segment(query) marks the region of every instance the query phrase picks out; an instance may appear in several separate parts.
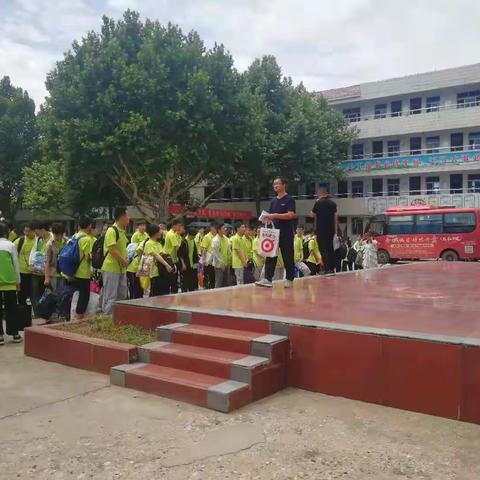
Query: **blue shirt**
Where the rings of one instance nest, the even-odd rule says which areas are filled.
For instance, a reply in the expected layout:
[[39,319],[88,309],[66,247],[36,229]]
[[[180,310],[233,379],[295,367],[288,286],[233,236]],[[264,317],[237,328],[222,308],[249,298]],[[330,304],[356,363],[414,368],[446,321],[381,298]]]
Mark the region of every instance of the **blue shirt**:
[[[280,198],[274,198],[271,202],[269,213],[274,214],[284,214],[290,212],[296,212],[296,207],[294,198],[287,194]],[[280,230],[280,236],[289,235],[294,236],[296,223],[295,219],[289,220],[283,220],[275,219],[274,222],[275,227]]]

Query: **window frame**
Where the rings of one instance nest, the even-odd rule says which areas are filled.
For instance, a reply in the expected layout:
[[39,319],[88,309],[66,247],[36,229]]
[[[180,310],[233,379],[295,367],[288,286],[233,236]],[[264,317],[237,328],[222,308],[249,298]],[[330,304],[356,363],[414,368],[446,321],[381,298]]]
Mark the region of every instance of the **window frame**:
[[[352,198],[360,198],[364,197],[364,181],[362,180],[352,180],[351,185]],[[354,190],[358,190],[354,187],[360,187],[357,192]]]
[[351,123],[359,122],[361,117],[361,111],[360,107],[352,107],[350,108],[344,108],[342,111],[343,116]]
[[[410,155],[419,155],[421,154],[422,144],[422,137],[410,137],[409,141],[410,147]],[[417,148],[413,148],[412,145],[412,140],[418,140],[419,142],[418,146]]]
[[388,157],[392,157],[399,156],[400,150],[400,140],[388,140],[387,143],[387,155]]
[[[453,152],[458,151],[462,151],[464,147],[464,133],[462,132],[458,132],[454,133],[450,133],[450,151]],[[453,145],[453,141],[454,137],[461,138],[460,144],[456,145]]]
[[[380,197],[384,195],[384,186],[383,177],[379,177],[375,178],[372,178],[372,196],[376,197]],[[376,185],[378,186],[379,182],[380,184],[380,190],[379,190],[374,186]]]
[[440,96],[438,95],[434,95],[436,96],[431,96],[426,98],[426,112],[428,113],[432,112],[439,111],[440,105]]
[[[419,114],[422,112],[422,108],[423,102],[422,97],[412,97],[414,98],[410,98],[409,105],[410,108],[409,111],[410,114]],[[418,102],[418,107],[416,108],[412,105],[416,102]]]
[[391,117],[395,117],[402,116],[402,111],[403,107],[402,100],[395,100],[390,102],[390,115]]
[[[398,178],[387,178],[387,196],[400,196],[400,179]],[[398,187],[398,190],[391,190],[389,187],[394,186]]]
[[[425,141],[426,149],[426,153],[437,153],[439,152],[440,144],[440,136],[436,135],[434,136],[432,136],[426,137]],[[438,140],[437,145],[436,147],[432,146],[434,147],[428,145],[429,143],[432,139],[434,139]]]
[[374,107],[374,118],[377,119],[386,118],[387,114],[388,104],[386,103],[381,103],[379,104],[375,104]]
[[[425,180],[425,189],[426,195],[436,195],[440,194],[440,177],[438,176],[427,176]],[[438,188],[437,188],[433,185],[438,184]]]

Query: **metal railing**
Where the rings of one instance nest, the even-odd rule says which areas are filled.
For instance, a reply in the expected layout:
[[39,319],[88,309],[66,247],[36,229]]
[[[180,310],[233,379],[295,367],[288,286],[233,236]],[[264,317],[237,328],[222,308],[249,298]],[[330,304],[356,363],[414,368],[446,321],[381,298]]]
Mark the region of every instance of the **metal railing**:
[[417,109],[411,109],[394,112],[389,112],[360,116],[356,117],[355,114],[344,114],[345,118],[351,123],[357,123],[362,121],[377,120],[398,117],[405,117],[422,114],[444,111],[475,107],[480,107],[480,101],[472,101],[474,102],[458,103],[443,105],[434,105]]

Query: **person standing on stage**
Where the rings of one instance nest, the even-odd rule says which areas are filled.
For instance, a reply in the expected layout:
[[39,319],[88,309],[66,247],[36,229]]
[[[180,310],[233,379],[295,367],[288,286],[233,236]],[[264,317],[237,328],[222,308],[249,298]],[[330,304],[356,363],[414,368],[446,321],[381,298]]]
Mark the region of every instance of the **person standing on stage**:
[[324,267],[324,273],[329,274],[334,273],[335,263],[335,256],[333,242],[334,236],[338,229],[338,222],[337,205],[331,198],[326,187],[321,186],[318,191],[318,199],[315,203],[311,212],[310,216],[316,219],[316,235],[318,244]]
[[[273,185],[273,189],[277,195],[271,202],[269,214],[263,218],[267,222],[273,221],[275,228],[280,229],[279,247],[283,260],[286,271],[286,279],[284,284],[285,288],[290,288],[293,286],[294,272],[294,243],[296,210],[295,199],[286,193],[286,183],[284,179],[279,177],[274,180]],[[277,257],[267,257],[265,264],[265,278],[255,283],[259,286],[271,288],[277,262]]]

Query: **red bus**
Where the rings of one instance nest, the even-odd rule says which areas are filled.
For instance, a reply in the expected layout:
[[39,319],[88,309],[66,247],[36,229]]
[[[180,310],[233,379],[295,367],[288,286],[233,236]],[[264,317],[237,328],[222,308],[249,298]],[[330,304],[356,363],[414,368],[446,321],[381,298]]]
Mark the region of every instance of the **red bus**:
[[403,259],[407,260],[418,259],[442,259],[447,261],[468,260],[480,260],[480,209],[447,207],[420,206],[412,207],[399,207],[387,209],[384,215],[375,216],[369,224],[368,231],[374,234],[377,241],[379,262],[383,264]]

